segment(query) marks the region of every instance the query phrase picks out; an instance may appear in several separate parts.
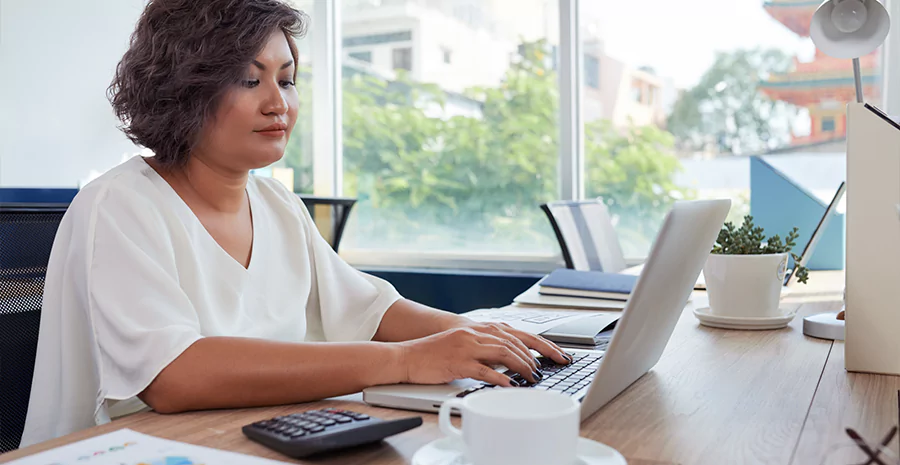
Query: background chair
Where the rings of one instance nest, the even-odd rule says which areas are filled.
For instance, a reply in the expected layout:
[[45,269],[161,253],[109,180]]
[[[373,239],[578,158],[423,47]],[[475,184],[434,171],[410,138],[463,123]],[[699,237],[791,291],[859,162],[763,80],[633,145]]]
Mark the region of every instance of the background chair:
[[297,194],[304,203],[322,235],[332,247],[337,252],[350,211],[356,202],[356,199],[350,198],[341,198],[321,197]]
[[547,216],[558,240],[567,268],[585,271],[621,272],[627,268],[623,252],[606,205],[599,200],[589,200],[587,201],[562,201],[542,204],[541,208]]
[[40,324],[42,298],[46,270],[53,242],[61,220],[67,208],[66,204],[49,204],[37,205],[0,203],[0,454],[19,447],[28,407]]

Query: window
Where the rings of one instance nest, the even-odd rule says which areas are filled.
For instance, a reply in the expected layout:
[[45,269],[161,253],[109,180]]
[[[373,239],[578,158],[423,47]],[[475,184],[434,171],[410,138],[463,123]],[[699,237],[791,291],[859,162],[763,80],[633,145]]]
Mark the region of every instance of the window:
[[[538,205],[557,199],[559,93],[556,73],[550,66],[552,44],[558,43],[558,34],[547,35],[542,25],[559,19],[545,18],[543,9],[522,9],[515,1],[477,0],[465,8],[454,8],[454,2],[421,2],[415,11],[388,5],[365,12],[344,10],[343,29],[357,35],[384,22],[415,22],[426,34],[416,34],[412,45],[392,48],[392,68],[413,69],[416,78],[397,77],[376,63],[368,72],[343,76],[343,194],[358,199],[342,241],[341,252],[351,260],[364,253],[386,255],[431,253],[455,259],[461,254],[484,256],[538,256],[550,263],[560,258],[553,231]],[[498,24],[495,32],[481,28],[485,24]],[[453,43],[450,56],[441,48]]]
[[643,86],[641,82],[637,80],[633,80],[631,88],[631,97],[632,101],[639,104],[643,102]]
[[372,63],[372,51],[357,51],[348,53],[349,56],[354,59],[369,63]]
[[411,31],[402,31],[398,32],[362,35],[358,36],[346,37],[343,40],[343,47],[351,47],[365,45],[373,45],[407,41],[412,40],[412,35]]
[[[842,108],[853,95],[851,61],[817,56],[807,28],[819,2],[738,0],[710,15],[683,16],[683,11],[710,11],[708,0],[644,0],[629,2],[593,0],[582,2],[581,20],[589,31],[582,33],[584,46],[592,45],[604,64],[604,78],[612,81],[605,93],[583,93],[586,109],[597,99],[601,113],[585,116],[585,187],[587,198],[602,198],[608,204],[627,258],[645,258],[663,217],[677,199],[732,198],[733,207],[728,219],[739,224],[750,211],[751,186],[749,155],[761,155],[807,191],[814,193],[827,204],[843,176],[843,128],[833,117],[834,108]],[[861,59],[868,100],[879,103],[881,94],[879,52]],[[840,89],[824,89],[816,76],[833,72],[837,65],[842,84]],[[753,210],[783,207],[755,202]],[[820,169],[808,170],[810,160],[811,156]],[[784,236],[788,231],[770,231]],[[584,87],[591,85],[586,75]],[[585,73],[591,67],[585,60]]]
[[584,63],[585,85],[596,90],[600,88],[600,65],[598,57],[587,55],[584,58]]
[[397,48],[392,51],[392,64],[393,69],[400,69],[410,71],[413,69],[412,58],[412,48]]
[[444,64],[451,64],[452,58],[452,52],[450,49],[446,48],[442,48],[443,60]]

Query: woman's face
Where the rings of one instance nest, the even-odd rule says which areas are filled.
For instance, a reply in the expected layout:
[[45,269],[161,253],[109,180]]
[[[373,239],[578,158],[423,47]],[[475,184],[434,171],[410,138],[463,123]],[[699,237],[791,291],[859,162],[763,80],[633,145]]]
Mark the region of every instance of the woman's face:
[[271,34],[263,50],[248,67],[242,81],[226,92],[215,115],[204,128],[195,155],[229,170],[246,171],[267,166],[281,159],[297,117],[299,98],[294,83],[295,65],[287,37],[281,30]]

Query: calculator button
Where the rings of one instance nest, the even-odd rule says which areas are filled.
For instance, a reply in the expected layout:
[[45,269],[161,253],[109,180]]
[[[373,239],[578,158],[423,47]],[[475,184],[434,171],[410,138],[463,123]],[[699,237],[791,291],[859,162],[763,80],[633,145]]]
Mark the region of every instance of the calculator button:
[[352,419],[347,417],[336,418],[335,420],[337,423],[344,424],[352,422]]
[[325,430],[325,428],[321,426],[316,426],[318,427],[308,429],[306,430],[310,433],[317,433],[321,432]]

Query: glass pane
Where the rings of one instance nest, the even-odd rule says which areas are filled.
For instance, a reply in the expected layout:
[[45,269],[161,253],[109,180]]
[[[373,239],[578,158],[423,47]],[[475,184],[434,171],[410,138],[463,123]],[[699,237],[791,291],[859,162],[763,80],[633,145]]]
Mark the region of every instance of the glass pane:
[[[731,197],[733,206],[729,219],[739,224],[750,211],[750,155],[758,155],[827,204],[845,175],[845,104],[854,98],[851,61],[831,58],[817,52],[807,34],[811,17],[819,3],[802,0],[738,0],[723,2],[716,0],[643,0],[631,2],[595,0],[582,2],[582,26],[585,54],[584,112],[586,124],[586,196],[603,198],[610,208],[627,258],[645,257],[666,211],[676,199]],[[880,103],[880,51],[861,58],[866,99]],[[766,231],[784,236],[788,231]],[[597,59],[600,69],[589,63]],[[591,84],[599,80],[599,89]],[[771,208],[760,204],[753,208]]]
[[[312,43],[316,27],[322,27],[312,19],[306,36],[296,41],[298,53],[298,70],[296,83],[300,104],[297,120],[285,152],[283,159],[267,169],[259,170],[258,174],[275,176],[287,185],[292,185],[295,193],[313,194],[313,103],[312,80],[313,74]],[[316,0],[291,0],[291,4],[296,8],[306,13],[311,19],[315,17]],[[317,8],[324,8],[321,4]]]
[[555,254],[559,252],[551,227],[538,206],[557,196],[558,89],[555,56],[558,39],[558,9],[555,0],[347,0],[343,1],[343,95],[344,195],[359,198],[341,247],[470,252]]

